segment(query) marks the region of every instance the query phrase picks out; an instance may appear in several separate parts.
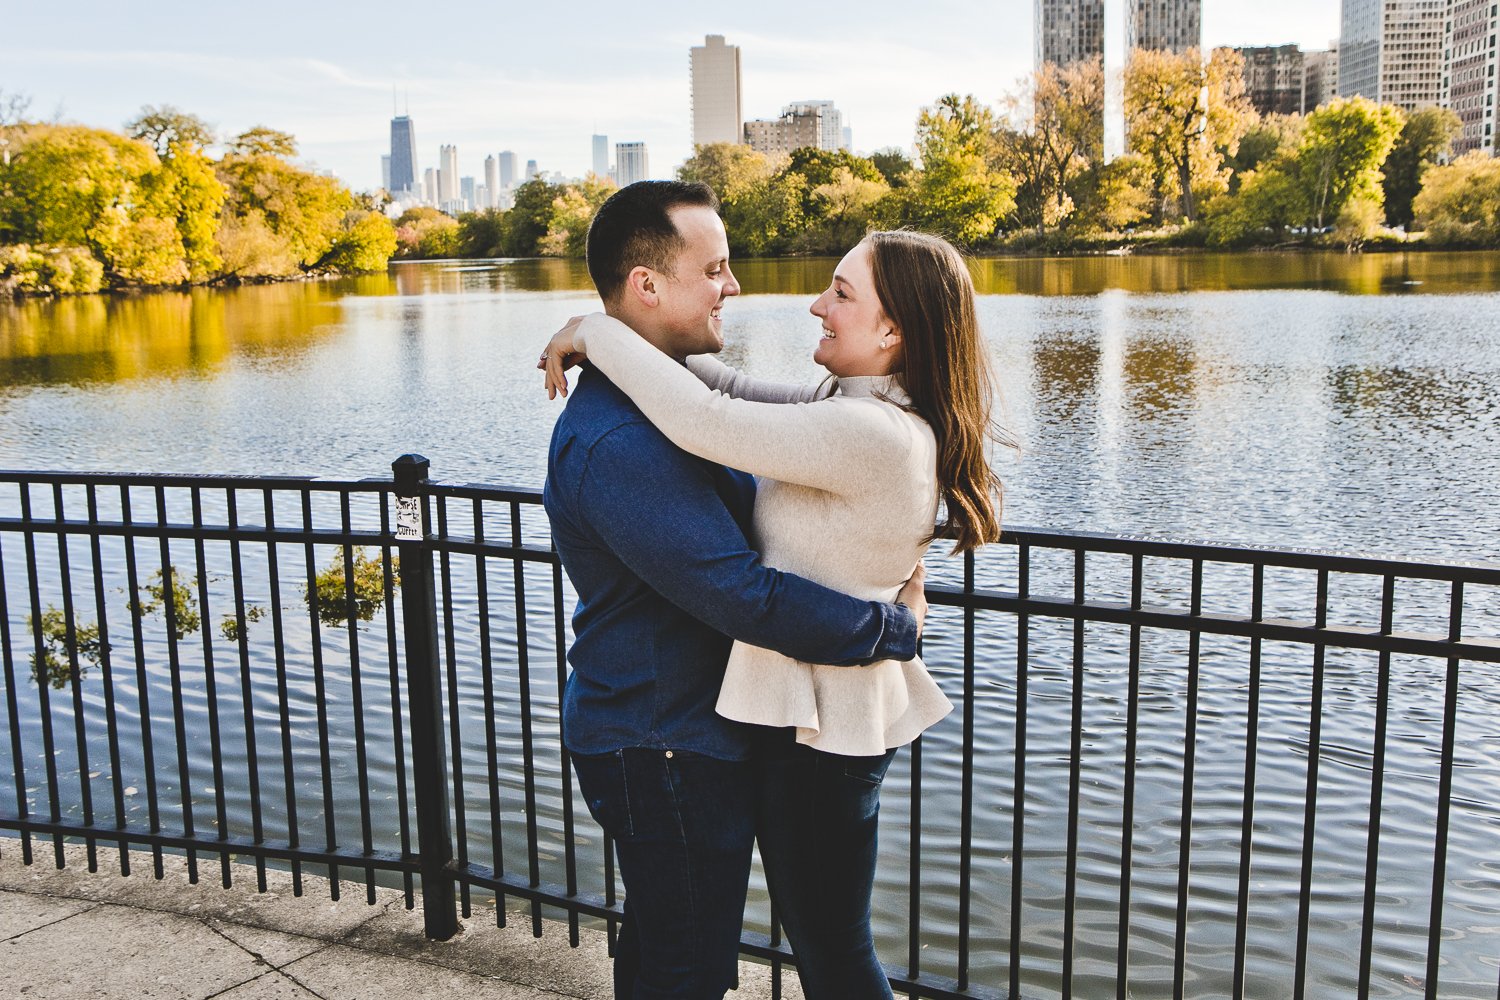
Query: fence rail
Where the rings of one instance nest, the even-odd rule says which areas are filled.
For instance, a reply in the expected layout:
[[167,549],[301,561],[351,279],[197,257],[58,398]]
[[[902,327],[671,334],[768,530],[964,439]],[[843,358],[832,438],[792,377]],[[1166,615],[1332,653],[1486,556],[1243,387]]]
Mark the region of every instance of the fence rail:
[[[1500,996],[1500,873],[1493,864],[1500,828],[1493,790],[1500,777],[1500,566],[1018,529],[979,557],[932,558],[925,660],[959,709],[905,752],[887,782],[877,914],[880,947],[897,990],[915,996]],[[437,939],[478,911],[504,925],[510,899],[524,904],[536,935],[547,912],[565,917],[576,945],[580,917],[616,922],[621,912],[610,846],[579,812],[559,725],[570,597],[536,491],[430,480],[426,460],[404,455],[388,480],[0,472],[0,642],[9,787],[0,792],[0,828],[19,832],[27,864],[36,838],[84,840],[92,870],[101,847],[117,849],[123,875],[135,850],[185,852],[195,882],[200,857],[215,859],[228,886],[235,858],[252,861],[262,890],[268,864],[327,869],[335,899],[344,881],[400,884]],[[777,967],[792,961],[757,882],[742,950]]]

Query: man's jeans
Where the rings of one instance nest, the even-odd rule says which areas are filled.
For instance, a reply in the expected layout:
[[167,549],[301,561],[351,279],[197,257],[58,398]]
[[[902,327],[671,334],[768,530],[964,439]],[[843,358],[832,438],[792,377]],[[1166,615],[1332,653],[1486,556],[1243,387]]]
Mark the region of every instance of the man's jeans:
[[614,975],[616,1000],[718,1000],[734,984],[754,833],[753,767],[749,761],[724,761],[689,752],[631,748],[599,755],[572,756],[581,791],[595,819],[615,843],[626,898],[624,918],[616,948]]
[[806,1000],[874,1000],[893,996],[876,954],[870,929],[871,899],[876,862],[880,786],[896,750],[868,758],[828,754],[795,742],[795,729],[761,730],[756,747],[759,848],[772,898],[797,961],[798,973]]

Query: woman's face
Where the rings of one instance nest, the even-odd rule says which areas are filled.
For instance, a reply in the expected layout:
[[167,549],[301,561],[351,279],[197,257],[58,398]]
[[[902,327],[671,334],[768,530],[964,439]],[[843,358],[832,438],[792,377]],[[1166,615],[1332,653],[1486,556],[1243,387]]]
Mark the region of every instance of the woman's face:
[[835,376],[887,375],[900,368],[900,338],[882,309],[875,289],[868,241],[862,241],[847,253],[837,267],[831,285],[810,307],[810,312],[821,320],[823,335],[812,358]]

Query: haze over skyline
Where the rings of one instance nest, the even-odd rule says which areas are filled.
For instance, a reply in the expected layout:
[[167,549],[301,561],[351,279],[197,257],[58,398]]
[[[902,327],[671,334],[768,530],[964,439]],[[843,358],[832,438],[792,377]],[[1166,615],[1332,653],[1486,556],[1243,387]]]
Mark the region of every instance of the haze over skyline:
[[[910,146],[917,113],[945,92],[970,93],[992,105],[1032,68],[1032,0],[999,0],[986,9],[960,0],[931,0],[921,8],[892,0],[871,0],[858,9],[778,0],[714,10],[676,0],[628,10],[616,4],[492,5],[460,0],[429,8],[378,0],[358,7],[263,0],[249,19],[229,19],[205,4],[165,0],[134,10],[96,0],[78,0],[65,7],[11,4],[0,44],[0,91],[30,96],[31,115],[117,129],[147,104],[171,104],[205,119],[223,136],[262,124],[295,134],[303,160],[332,171],[357,190],[378,187],[393,108],[412,114],[421,167],[436,166],[438,145],[457,144],[461,173],[482,176],[483,156],[505,149],[566,175],[581,175],[591,168],[591,134],[647,143],[655,174],[665,176],[691,153],[688,51],[708,34],[722,34],[742,51],[745,116],[771,118],[793,100],[832,99],[844,114],[857,150]],[[1203,0],[1204,46],[1294,43],[1320,49],[1338,34],[1340,0]]]

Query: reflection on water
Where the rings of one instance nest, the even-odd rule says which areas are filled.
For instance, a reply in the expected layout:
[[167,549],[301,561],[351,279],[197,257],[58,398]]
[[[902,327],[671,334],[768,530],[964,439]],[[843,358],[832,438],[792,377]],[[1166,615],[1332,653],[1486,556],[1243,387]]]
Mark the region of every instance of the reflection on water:
[[[981,319],[1022,454],[1000,458],[1011,524],[1470,559],[1495,559],[1500,519],[1500,270],[1492,254],[1270,255],[979,261]],[[0,467],[384,476],[399,453],[426,453],[437,477],[538,486],[556,405],[544,400],[533,367],[538,347],[568,316],[596,307],[582,264],[560,260],[398,264],[386,275],[357,280],[0,305]],[[1244,746],[1253,734],[1260,745],[1250,966],[1284,970],[1299,873],[1311,676],[1307,652],[1266,644],[1261,719],[1252,735],[1245,704],[1246,643],[1204,637],[1188,983],[1212,995],[1232,960]],[[1352,996],[1349,955],[1357,952],[1376,676],[1373,656],[1329,653],[1316,841],[1311,996]],[[1430,890],[1436,731],[1441,727],[1442,664],[1396,657],[1377,937],[1377,996],[1411,995],[1406,977],[1423,975],[1425,905]],[[1181,637],[1143,636],[1133,869],[1132,984],[1151,997],[1169,990],[1186,690]],[[1076,995],[1112,994],[1117,932],[1129,630],[1091,625],[1087,641]],[[1500,691],[1491,672],[1464,669],[1443,979],[1450,996],[1493,995],[1500,825]],[[1027,995],[1057,995],[1063,924],[1055,892],[1063,876],[1072,674],[1067,622],[1031,623],[1023,966]],[[1008,942],[1017,649],[1013,617],[978,614],[975,872],[976,981],[1000,982]],[[765,377],[807,381],[818,325],[805,311],[834,266],[831,259],[736,262],[746,294],[726,311],[727,359]],[[954,951],[960,723],[957,713],[927,736],[923,748],[924,952],[939,975]],[[903,955],[911,755],[902,753],[889,778],[875,921],[887,961]],[[300,773],[317,773],[318,748],[308,741],[310,625],[296,598],[306,571],[289,551],[281,568]],[[458,560],[457,676],[466,719],[484,708],[471,567]],[[962,696],[962,617],[936,609],[923,653],[947,691]],[[528,581],[534,663],[552,664],[547,581]],[[1309,579],[1269,580],[1266,592],[1284,615],[1309,617],[1317,597]],[[494,657],[501,667],[511,658],[509,571],[493,576]],[[484,734],[462,735],[472,815],[485,814]],[[1128,600],[1128,567],[1090,560],[1090,598]],[[1372,625],[1380,581],[1329,597],[1334,613]],[[1208,587],[1209,611],[1244,614],[1249,581],[1230,573]],[[1071,594],[1071,563],[1035,557],[1034,592]],[[1493,596],[1466,594],[1465,628],[1480,636],[1500,633]],[[979,560],[980,586],[1015,589],[1014,558],[1004,550]],[[2,553],[13,618],[27,601],[25,566],[9,544]],[[351,728],[340,709],[335,784],[356,787]],[[524,761],[507,741],[500,779],[509,803],[521,802]],[[543,803],[538,816],[548,851],[562,855],[558,804]],[[398,694],[365,677],[381,715],[367,732],[384,735]],[[1253,971],[1249,996],[1291,995],[1288,982]],[[534,688],[541,731],[556,726],[556,691]],[[171,710],[165,668],[152,668],[152,713]],[[275,676],[272,650],[252,641],[248,653],[258,678]],[[389,651],[376,630],[360,662],[379,674]],[[545,736],[535,771],[544,786],[560,764]],[[108,597],[111,635],[130,634],[123,599]],[[208,574],[215,608],[234,601],[227,573]],[[207,710],[198,691],[187,707],[190,735],[203,735]],[[348,706],[348,675],[330,667],[333,703]],[[514,672],[500,669],[496,701],[514,706]],[[393,804],[376,803],[377,835],[392,839]],[[232,819],[245,817],[247,790],[226,789]],[[394,756],[377,745],[369,766],[388,776]],[[1443,631],[1443,622],[1397,620],[1397,630]],[[43,573],[43,602],[58,600],[58,573]],[[357,808],[337,805],[341,829],[358,829]],[[106,567],[124,559],[119,539],[104,540]],[[480,859],[492,849],[475,824],[469,849]],[[311,839],[321,819],[314,802],[302,814]],[[1148,575],[1146,603],[1172,589]],[[936,559],[934,579],[952,579],[952,561]],[[213,785],[196,761],[192,788]],[[524,837],[517,812],[506,836]],[[212,542],[210,565],[229,558]]]

